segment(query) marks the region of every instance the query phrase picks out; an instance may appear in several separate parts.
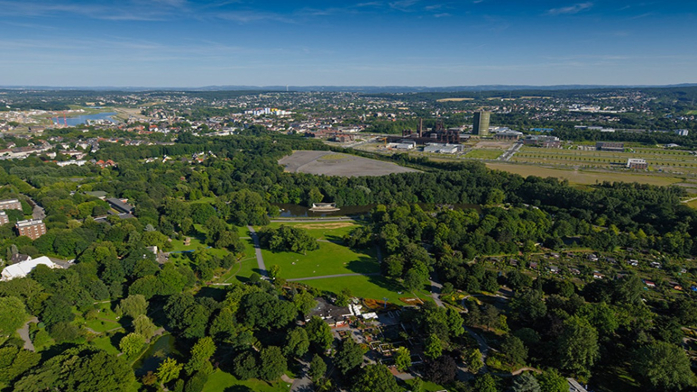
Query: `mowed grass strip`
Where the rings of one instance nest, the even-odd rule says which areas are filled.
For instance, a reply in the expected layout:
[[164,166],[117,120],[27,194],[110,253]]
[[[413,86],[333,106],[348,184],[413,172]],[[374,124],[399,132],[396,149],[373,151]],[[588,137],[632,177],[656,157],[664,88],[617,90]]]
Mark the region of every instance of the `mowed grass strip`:
[[272,392],[285,392],[289,391],[291,385],[282,381],[278,381],[273,383],[269,383],[259,380],[254,379],[246,380],[239,380],[230,374],[217,369],[215,372],[208,376],[208,380],[205,385],[202,391],[207,392],[238,391]]
[[[345,289],[349,289],[352,295],[357,297],[380,300],[388,297],[388,302],[400,305],[414,305],[402,302],[399,298],[413,298],[413,294],[405,291],[402,285],[397,281],[378,275],[373,276],[356,276],[308,280],[301,280],[299,282],[318,289],[335,293],[338,293]],[[431,300],[425,289],[415,294],[424,302]]]
[[363,273],[374,273],[380,271],[375,250],[361,251],[355,251],[345,246],[327,242],[319,242],[319,249],[305,254],[290,252],[273,252],[262,248],[262,253],[266,267],[269,268],[273,265],[280,265],[279,277],[290,279],[342,274]]

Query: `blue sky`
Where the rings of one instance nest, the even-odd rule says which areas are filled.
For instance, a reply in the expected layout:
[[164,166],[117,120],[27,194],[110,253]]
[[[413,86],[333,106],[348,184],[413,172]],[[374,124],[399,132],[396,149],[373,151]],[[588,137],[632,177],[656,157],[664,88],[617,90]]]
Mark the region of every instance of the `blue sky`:
[[501,84],[534,85],[580,84],[672,84],[697,82],[697,0],[671,1],[614,1],[474,0],[462,1],[432,0],[284,1],[224,0],[206,2],[189,0],[32,0],[16,1],[0,0],[0,85],[95,86],[192,87],[215,85],[308,85],[443,86]]

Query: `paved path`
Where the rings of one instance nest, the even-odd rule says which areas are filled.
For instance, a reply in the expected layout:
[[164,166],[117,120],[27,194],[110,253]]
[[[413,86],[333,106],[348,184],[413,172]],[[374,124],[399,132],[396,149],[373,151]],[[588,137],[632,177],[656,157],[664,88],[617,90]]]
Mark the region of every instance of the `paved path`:
[[497,160],[508,161],[512,158],[514,154],[518,152],[523,145],[523,141],[519,141],[515,143],[514,143],[509,150],[508,150],[502,155]]
[[325,223],[330,222],[353,222],[357,220],[352,217],[306,217],[287,218],[283,218],[271,219],[270,222],[275,223],[282,223],[305,222],[321,222]]
[[313,384],[309,376],[309,363],[301,359],[297,361],[303,366],[299,374],[298,373],[298,378],[294,379],[291,387],[289,392],[305,392],[314,391]]
[[444,307],[444,306],[443,302],[439,299],[442,287],[441,283],[436,282],[433,280],[430,281],[431,285],[431,295],[434,301],[438,307]]
[[23,348],[30,351],[35,351],[35,348],[30,338],[29,333],[29,323],[39,323],[39,320],[35,317],[33,317],[29,320],[19,329],[17,331],[19,335],[24,342]]
[[329,278],[349,277],[352,276],[376,276],[381,275],[381,274],[377,272],[375,273],[357,273],[343,274],[329,275],[312,277],[298,278],[290,279],[286,279],[286,281],[292,281],[313,280]]
[[262,277],[268,277],[268,275],[264,262],[261,250],[258,236],[253,227],[251,225],[247,227],[253,240],[254,244],[255,251],[258,264],[258,268]]

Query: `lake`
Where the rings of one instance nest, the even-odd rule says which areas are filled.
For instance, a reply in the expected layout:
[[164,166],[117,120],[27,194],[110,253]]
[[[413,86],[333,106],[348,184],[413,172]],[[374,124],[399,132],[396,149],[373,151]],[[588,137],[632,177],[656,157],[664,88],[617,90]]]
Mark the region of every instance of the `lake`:
[[[116,112],[105,112],[103,113],[99,113],[87,115],[82,115],[74,117],[68,117],[66,120],[68,126],[75,126],[87,123],[88,121],[101,120],[106,120],[115,123],[117,122],[110,117],[116,115]],[[63,124],[63,118],[58,117],[59,124]]]

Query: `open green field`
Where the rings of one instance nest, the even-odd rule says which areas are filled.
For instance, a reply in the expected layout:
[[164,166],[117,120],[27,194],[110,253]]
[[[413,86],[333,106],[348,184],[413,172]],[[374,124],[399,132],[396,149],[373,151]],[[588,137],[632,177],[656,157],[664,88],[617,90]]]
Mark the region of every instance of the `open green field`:
[[660,148],[640,147],[626,148],[624,152],[616,152],[589,150],[565,149],[549,149],[525,146],[510,159],[513,162],[556,165],[561,166],[578,166],[604,168],[624,168],[628,158],[641,158],[647,160],[651,170],[660,169],[664,171],[691,173],[697,173],[697,156],[693,155],[686,151],[674,150]]
[[687,114],[688,115],[697,115],[697,110],[690,110],[692,111],[688,111]]
[[291,252],[272,252],[262,248],[262,253],[266,267],[270,268],[273,264],[281,267],[279,276],[288,279],[292,279],[340,274],[365,273],[374,273],[380,270],[375,251],[355,251],[345,246],[334,243],[320,241],[318,250],[309,252],[305,255]]
[[203,392],[253,392],[286,392],[290,390],[291,384],[280,381],[270,384],[263,381],[254,379],[241,381],[230,374],[217,369],[216,371],[209,376],[208,380],[203,389]]
[[466,154],[464,158],[479,159],[488,160],[492,160],[496,159],[503,154],[504,151],[500,149],[474,149]]
[[309,252],[305,255],[291,252],[273,252],[262,248],[262,253],[266,267],[269,268],[273,265],[280,265],[280,277],[292,279],[330,275],[360,273],[373,273],[380,272],[376,250],[372,249],[361,251],[351,249],[343,245],[342,237],[359,225],[352,222],[303,222],[301,223],[271,223],[270,227],[279,227],[283,225],[291,226],[305,230],[313,237],[317,239],[319,244],[319,249]]
[[621,172],[613,173],[598,172],[579,170],[549,168],[532,165],[519,165],[507,163],[487,163],[487,167],[491,169],[505,171],[511,173],[518,174],[525,177],[532,175],[543,177],[553,177],[561,179],[565,179],[574,184],[585,185],[595,184],[606,181],[613,182],[617,181],[628,182],[665,186],[681,182],[683,179],[679,177],[669,176],[657,176],[637,174]]
[[[374,276],[354,276],[335,278],[330,278],[298,281],[301,283],[326,291],[337,293],[346,288],[350,290],[352,295],[357,297],[381,300],[388,297],[388,302],[395,303],[401,305],[414,305],[404,303],[398,299],[403,297],[413,298],[412,293],[403,291],[405,290],[398,282],[379,275]],[[420,298],[425,301],[430,298],[427,291],[423,290],[416,294]]]

